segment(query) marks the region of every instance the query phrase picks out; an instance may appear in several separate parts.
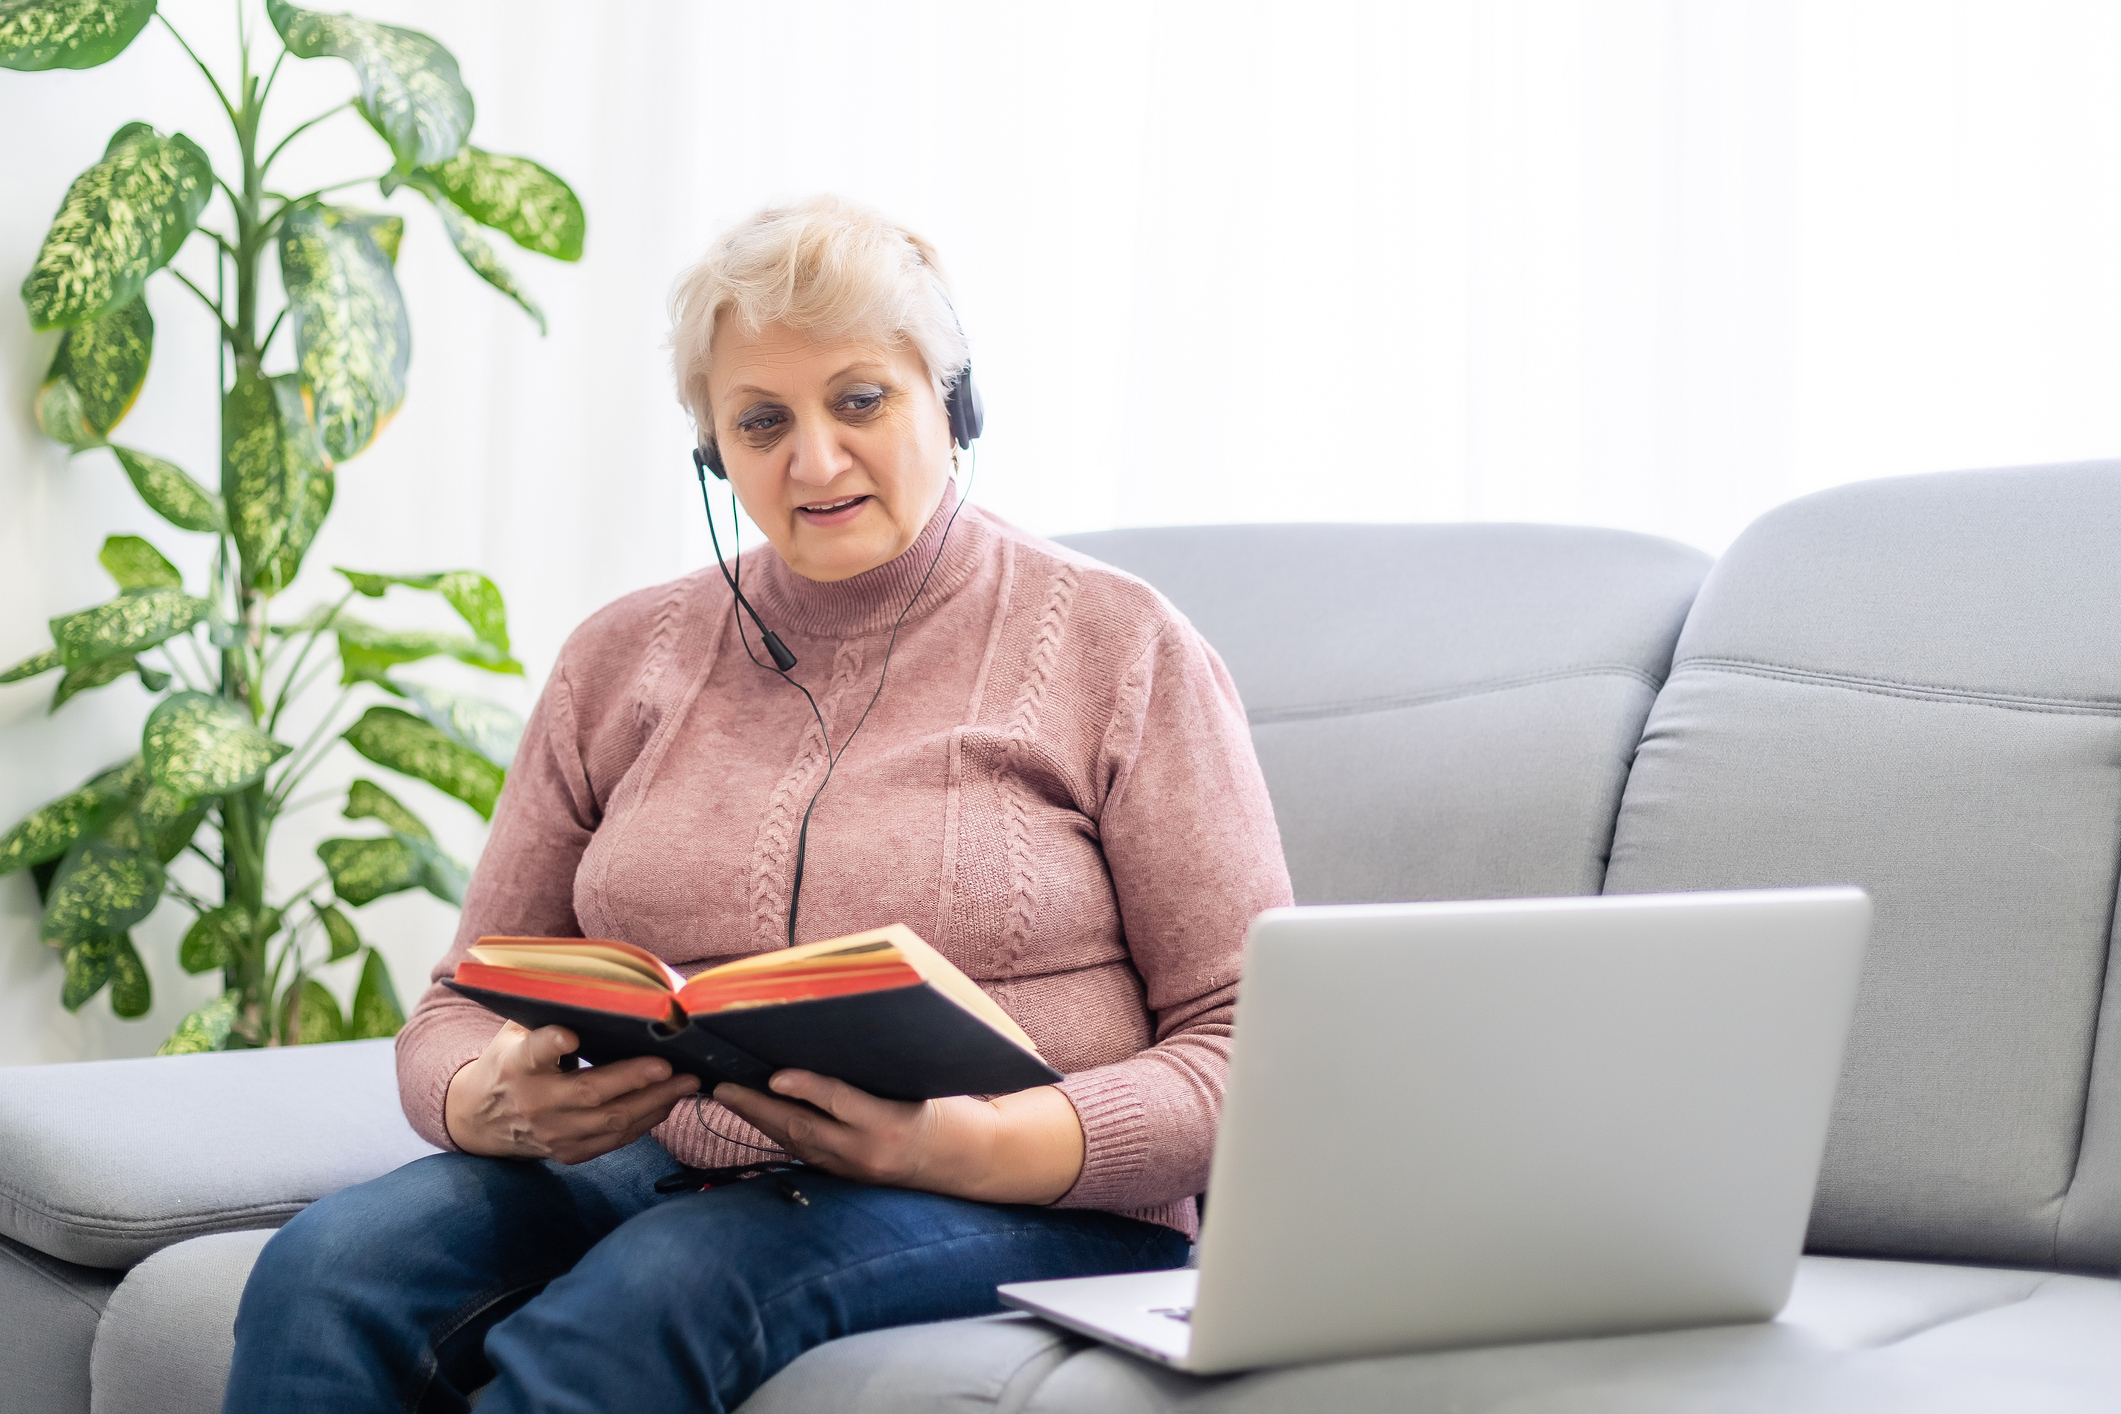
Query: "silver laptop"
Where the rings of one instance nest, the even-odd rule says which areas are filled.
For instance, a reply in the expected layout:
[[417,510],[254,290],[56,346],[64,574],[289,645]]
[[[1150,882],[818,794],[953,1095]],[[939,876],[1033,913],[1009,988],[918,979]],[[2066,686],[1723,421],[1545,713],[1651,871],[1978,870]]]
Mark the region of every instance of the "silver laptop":
[[1872,903],[1858,888],[1274,909],[1253,923],[1197,1268],[1001,1286],[1005,1303],[1183,1370],[1208,1373],[1369,1354],[1769,1320],[1787,1301],[1808,1217],[1869,929]]

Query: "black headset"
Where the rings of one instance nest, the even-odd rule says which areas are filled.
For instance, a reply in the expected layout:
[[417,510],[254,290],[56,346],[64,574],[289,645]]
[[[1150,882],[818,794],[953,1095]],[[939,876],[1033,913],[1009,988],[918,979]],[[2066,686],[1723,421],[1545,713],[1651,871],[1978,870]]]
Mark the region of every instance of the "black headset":
[[[709,471],[725,483],[728,475],[716,442],[710,438],[704,446],[695,446],[692,455],[718,564],[733,594],[732,614],[748,615],[757,628],[777,674],[803,694],[817,722],[827,753],[827,772],[808,803],[800,827],[786,929],[789,946],[795,945],[798,906],[804,877],[808,827],[813,810],[829,783],[836,766],[882,694],[900,626],[919,598],[939,562],[951,530],[969,495],[961,494],[918,586],[893,624],[876,688],[862,715],[836,752],[831,748],[830,735],[812,693],[789,674],[799,660],[766,625],[740,589],[740,572],[733,574],[721,551],[705,478]],[[952,381],[944,403],[955,448],[969,449],[984,429],[984,408],[968,363]],[[738,636],[753,664],[765,669],[754,653],[737,616]],[[733,549],[739,551],[733,520]]]

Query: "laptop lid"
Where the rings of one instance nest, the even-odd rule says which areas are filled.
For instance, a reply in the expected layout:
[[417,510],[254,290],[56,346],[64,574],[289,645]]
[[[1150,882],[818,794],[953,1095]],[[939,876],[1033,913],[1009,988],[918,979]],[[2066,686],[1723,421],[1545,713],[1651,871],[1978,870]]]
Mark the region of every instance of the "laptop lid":
[[1280,909],[1261,914],[1249,932],[1227,1099],[1218,1136],[1186,1367],[1202,1373],[1383,1352],[1770,1319],[1786,1301],[1803,1239],[1870,924],[1871,900],[1855,888]]

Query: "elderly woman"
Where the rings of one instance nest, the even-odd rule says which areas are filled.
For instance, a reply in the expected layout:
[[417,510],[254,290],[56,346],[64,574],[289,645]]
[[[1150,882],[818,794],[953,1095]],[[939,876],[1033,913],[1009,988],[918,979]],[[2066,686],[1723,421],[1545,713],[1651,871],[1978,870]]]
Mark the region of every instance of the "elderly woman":
[[[735,228],[676,288],[672,342],[680,395],[743,508],[771,542],[734,566],[754,623],[714,568],[619,600],[571,636],[532,715],[440,980],[484,934],[609,936],[643,945],[682,970],[903,921],[979,982],[1067,1078],[1055,1085],[999,1097],[887,1102],[823,1075],[779,1071],[765,1093],[721,1084],[709,1098],[656,1057],[567,1070],[576,1038],[556,1026],[529,1032],[436,985],[397,1040],[402,1103],[414,1128],[445,1152],[314,1204],[269,1243],[244,1295],[227,1410],[461,1409],[482,1385],[481,1414],[522,1409],[729,1410],[811,1345],[861,1330],[993,1311],[997,1283],[1181,1265],[1194,1232],[1222,1094],[1243,931],[1253,914],[1290,898],[1276,830],[1236,693],[1215,654],[1165,600],[1134,579],[959,504],[947,399],[969,362],[936,252],[902,227],[829,198],[764,212]],[[665,1195],[655,1185],[675,1168],[739,1166],[766,1157],[803,1161],[799,1203],[772,1177]],[[760,623],[796,655],[786,676],[775,669]]]

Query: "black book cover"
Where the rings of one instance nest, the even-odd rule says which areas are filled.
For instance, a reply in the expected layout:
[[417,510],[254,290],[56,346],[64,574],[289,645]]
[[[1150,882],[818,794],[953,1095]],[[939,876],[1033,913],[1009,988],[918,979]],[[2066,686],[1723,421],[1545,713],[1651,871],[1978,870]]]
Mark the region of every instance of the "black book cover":
[[447,981],[443,985],[526,1027],[564,1025],[579,1037],[578,1055],[594,1065],[650,1053],[664,1057],[676,1070],[700,1076],[705,1091],[725,1080],[762,1090],[775,1069],[796,1068],[834,1077],[885,1099],[918,1100],[966,1094],[997,1095],[1057,1082],[1063,1075],[927,984],[697,1015],[678,1033],[659,1023],[567,1003],[528,998]]

